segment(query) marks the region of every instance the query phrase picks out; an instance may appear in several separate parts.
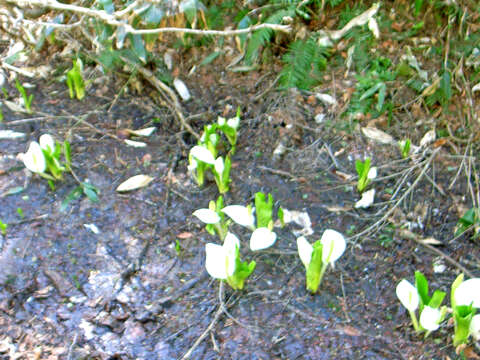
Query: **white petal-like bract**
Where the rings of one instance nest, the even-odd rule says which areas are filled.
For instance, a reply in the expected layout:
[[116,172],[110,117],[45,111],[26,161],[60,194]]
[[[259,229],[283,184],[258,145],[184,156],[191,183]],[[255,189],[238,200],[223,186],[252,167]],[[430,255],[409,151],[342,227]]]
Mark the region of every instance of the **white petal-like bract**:
[[375,193],[375,189],[371,189],[363,193],[361,199],[356,202],[355,204],[355,208],[367,208],[371,206],[374,202]]
[[222,177],[224,169],[225,169],[224,162],[223,158],[220,156],[215,160],[215,164],[214,167],[216,172],[219,177]]
[[420,316],[420,325],[425,329],[429,331],[434,331],[438,329],[439,328],[439,324],[441,320],[441,313],[439,309],[433,308],[429,306],[425,306]]
[[53,153],[55,149],[55,141],[53,137],[51,135],[47,134],[44,134],[40,136],[39,140],[39,144],[42,149],[46,150],[50,153]]
[[276,233],[265,227],[262,227],[255,230],[252,234],[250,240],[250,247],[252,251],[255,251],[265,249],[271,246],[275,243],[277,237]]
[[297,244],[299,256],[302,262],[307,269],[308,269],[311,259],[313,251],[313,246],[307,241],[305,237],[301,236],[302,237],[297,238]]
[[228,216],[236,223],[243,226],[253,228],[255,219],[253,215],[253,209],[248,209],[250,208],[240,205],[231,205],[223,208],[222,211]]
[[227,279],[227,268],[226,264],[227,260],[226,252],[223,246],[211,243],[206,243],[206,269],[210,276],[217,279]]
[[221,220],[219,215],[214,211],[213,210],[204,208],[205,209],[199,209],[193,212],[193,215],[197,217],[198,219],[204,223],[209,224],[215,224],[219,222]]
[[467,305],[473,304],[473,307],[480,308],[480,278],[472,278],[461,283],[457,288],[454,295],[455,299],[456,305]]
[[232,233],[228,232],[225,238],[223,247],[224,247],[226,255],[226,270],[227,276],[231,276],[235,273],[236,259],[237,249],[241,246],[238,238]]
[[322,235],[321,240],[320,240],[323,246],[322,253],[322,261],[325,263],[329,263],[333,265],[336,260],[343,254],[346,248],[346,242],[342,234],[336,231],[331,229],[326,229]]
[[396,287],[396,294],[402,304],[406,309],[410,311],[414,311],[418,308],[419,302],[419,297],[418,292],[415,286],[414,286],[404,278]]
[[377,167],[371,167],[369,170],[368,175],[367,173],[367,178],[371,180],[376,178],[377,176]]
[[46,162],[45,157],[40,146],[37,142],[33,141],[30,144],[27,152],[23,156],[23,161],[25,166],[31,171],[35,173],[43,173],[46,169]]
[[474,316],[473,317],[470,324],[470,333],[472,336],[476,341],[480,340],[480,314],[478,314]]
[[190,151],[190,155],[196,158],[196,159],[208,164],[214,165],[215,163],[215,159],[213,155],[206,147],[197,145],[193,147]]
[[173,82],[173,84],[176,90],[182,99],[184,101],[188,101],[191,97],[190,93],[187,87],[183,81],[177,78],[175,78]]

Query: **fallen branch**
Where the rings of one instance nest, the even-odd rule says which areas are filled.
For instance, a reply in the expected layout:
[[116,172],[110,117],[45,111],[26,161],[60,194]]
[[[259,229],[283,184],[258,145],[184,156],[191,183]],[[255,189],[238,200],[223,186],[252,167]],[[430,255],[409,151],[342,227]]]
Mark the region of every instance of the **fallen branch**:
[[269,24],[268,23],[255,25],[244,29],[230,30],[207,30],[169,27],[150,29],[136,29],[118,18],[122,17],[134,7],[129,6],[124,10],[110,14],[103,10],[97,10],[75,5],[61,3],[55,0],[4,0],[5,2],[22,8],[35,6],[39,7],[48,8],[53,10],[66,11],[99,19],[112,26],[118,27],[122,27],[125,33],[143,35],[165,33],[181,33],[205,36],[235,36],[250,33],[257,30],[264,29],[289,33],[293,30],[289,25]]

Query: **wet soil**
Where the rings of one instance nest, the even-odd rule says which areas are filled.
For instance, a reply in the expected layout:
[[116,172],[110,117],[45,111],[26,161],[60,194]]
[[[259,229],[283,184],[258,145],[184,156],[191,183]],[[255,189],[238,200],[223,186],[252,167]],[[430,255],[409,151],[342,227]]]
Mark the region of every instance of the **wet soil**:
[[[223,311],[219,311],[219,282],[211,279],[204,270],[205,243],[216,241],[191,214],[218,196],[214,182],[199,190],[186,171],[188,149],[195,143],[194,138],[182,130],[172,114],[147,95],[117,95],[121,87],[113,84],[99,94],[94,87],[82,102],[71,100],[62,85],[36,83],[34,115],[26,117],[4,108],[5,119],[0,128],[27,133],[21,140],[0,140],[0,219],[9,226],[0,240],[0,359],[179,359],[192,348],[191,359],[434,359],[457,358],[451,342],[452,324],[446,324],[426,340],[412,331],[407,313],[395,296],[395,286],[403,277],[412,281],[415,269],[424,272],[433,287],[449,292],[449,287],[463,265],[471,276],[480,276],[480,245],[466,236],[453,238],[459,208],[469,208],[468,181],[460,170],[462,159],[447,146],[431,148],[416,157],[403,160],[394,145],[383,145],[366,138],[357,130],[345,131],[347,121],[339,117],[339,108],[328,107],[305,93],[266,91],[276,75],[268,72],[250,76],[226,72],[211,65],[185,80],[195,98],[183,107],[188,120],[197,131],[220,115],[233,116],[239,105],[242,111],[238,150],[233,159],[232,186],[226,197],[227,204],[246,204],[257,191],[273,193],[276,207],[308,212],[314,233],[309,240],[317,240],[326,228],[334,228],[349,237],[347,252],[326,275],[319,294],[311,296],[305,289],[305,272],[296,251],[295,224],[278,230],[278,239],[274,247],[254,254],[247,247],[248,234],[241,228],[231,228],[243,242],[242,257],[255,260],[258,266],[242,291],[233,291],[225,286],[220,293]],[[83,198],[72,201],[64,212],[60,204],[77,184],[70,175],[52,192],[44,180],[27,172],[15,156],[45,132],[71,142],[74,170],[80,179],[87,180],[100,189],[98,203]],[[355,189],[355,159],[369,156],[379,169],[379,176],[372,185],[377,189],[376,204],[367,210],[352,207],[359,197]],[[130,148],[121,141],[125,128],[136,129],[148,126],[158,127],[145,148]],[[124,195],[114,191],[121,182],[138,173],[155,177],[149,186]],[[388,132],[400,140],[406,125],[399,121]],[[434,238],[441,243],[433,248],[414,240]],[[280,142],[288,149],[282,156],[272,156]],[[411,138],[416,144],[423,134],[419,129]],[[325,114],[325,121],[316,123],[315,114]],[[193,349],[195,342],[207,330],[206,337]],[[21,186],[24,191],[9,194],[10,190]],[[446,266],[441,273],[435,266],[439,263]],[[98,234],[85,225],[96,225]]]

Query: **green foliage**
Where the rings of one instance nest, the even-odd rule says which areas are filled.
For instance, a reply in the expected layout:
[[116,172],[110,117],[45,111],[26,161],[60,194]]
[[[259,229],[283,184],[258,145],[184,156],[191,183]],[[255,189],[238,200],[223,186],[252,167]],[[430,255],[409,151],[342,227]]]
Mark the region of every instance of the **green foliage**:
[[6,235],[6,231],[8,226],[8,224],[4,223],[0,220],[0,233],[4,236]]
[[359,193],[362,193],[366,188],[370,182],[369,176],[368,175],[370,170],[371,160],[371,159],[367,157],[363,163],[361,160],[356,160],[355,165],[358,176],[357,189]]
[[280,85],[287,88],[295,87],[302,89],[309,89],[314,86],[320,81],[322,71],[326,68],[328,52],[327,48],[318,45],[314,38],[310,38],[307,40],[298,40],[290,44],[287,52],[283,57],[284,66],[280,75]]
[[410,153],[411,143],[410,139],[407,139],[399,142],[399,147],[401,152],[402,158],[407,159]]
[[80,198],[84,194],[90,201],[94,202],[98,202],[98,197],[99,189],[90,183],[82,182],[79,186],[75,187],[65,198],[62,202],[60,206],[60,211],[63,212],[67,209],[70,203],[75,200]]
[[78,100],[82,100],[85,95],[85,85],[82,74],[83,68],[83,64],[80,58],[77,58],[77,60],[73,60],[73,64],[72,68],[67,73],[67,78],[66,82],[69,89],[69,95],[72,100],[75,95]]
[[[270,41],[273,35],[274,35],[274,31],[270,29],[260,29],[253,33],[251,37],[248,41],[244,60],[247,65],[250,65],[256,62],[258,59],[261,48],[266,46]],[[263,23],[276,24],[280,24],[284,17],[295,17],[296,13],[295,10],[295,6],[289,5],[287,8],[279,10],[267,17]]]
[[28,96],[26,90],[18,80],[19,79],[15,79],[15,86],[22,96],[26,112],[30,114],[32,113],[31,105],[34,97],[34,95],[32,94]]
[[396,76],[390,69],[391,67],[391,61],[387,58],[379,57],[373,61],[372,65],[364,75],[358,75],[357,78],[358,82],[349,106],[348,113],[354,114],[359,113],[366,114],[370,113],[374,118],[379,116],[387,111],[391,110],[393,106],[390,102],[386,101],[387,97],[388,82],[395,80]]
[[473,230],[472,240],[480,237],[480,208],[472,207],[471,209],[467,210],[463,216],[459,220],[456,227],[455,236],[459,236],[468,231]]
[[257,228],[265,227],[269,227],[271,221],[272,223],[273,209],[273,197],[269,192],[268,196],[261,192],[257,192],[255,195],[255,204],[257,223]]

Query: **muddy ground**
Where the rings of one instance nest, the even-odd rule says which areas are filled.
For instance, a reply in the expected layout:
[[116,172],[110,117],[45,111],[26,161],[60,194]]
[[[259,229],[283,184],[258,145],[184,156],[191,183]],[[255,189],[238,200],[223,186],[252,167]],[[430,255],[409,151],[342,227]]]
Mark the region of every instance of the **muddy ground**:
[[[243,291],[233,291],[226,285],[219,294],[219,282],[211,279],[204,268],[206,242],[216,241],[191,214],[218,196],[214,182],[199,190],[186,171],[188,152],[196,140],[181,128],[172,113],[155,103],[154,96],[119,94],[121,86],[112,82],[91,87],[84,101],[70,100],[63,84],[36,82],[33,116],[21,115],[3,107],[4,120],[0,127],[26,133],[26,138],[0,141],[0,219],[9,225],[5,236],[0,236],[0,359],[180,359],[191,349],[191,359],[436,359],[459,358],[452,344],[453,324],[447,323],[425,340],[413,332],[408,315],[395,296],[395,286],[403,277],[412,281],[415,269],[424,272],[433,287],[449,292],[450,284],[463,269],[471,276],[480,276],[480,244],[467,236],[453,237],[460,211],[472,207],[469,186],[473,180],[464,174],[468,160],[454,141],[428,146],[415,156],[403,160],[395,144],[381,144],[366,137],[341,114],[342,91],[348,84],[335,80],[321,91],[338,94],[339,106],[327,106],[308,93],[280,92],[271,87],[276,72],[263,71],[253,76],[229,72],[213,64],[184,79],[194,98],[182,106],[188,121],[197,132],[220,115],[233,116],[238,106],[242,111],[238,150],[233,159],[231,192],[226,195],[227,204],[246,204],[257,191],[273,193],[276,207],[308,212],[315,234],[308,238],[316,241],[326,228],[333,228],[349,237],[346,253],[326,275],[319,294],[311,296],[305,289],[305,272],[296,251],[295,224],[278,230],[279,238],[272,248],[253,254],[247,247],[248,234],[241,228],[232,229],[243,241],[242,257],[257,261],[257,268]],[[70,175],[51,192],[46,181],[28,172],[15,156],[45,132],[71,142],[75,175],[99,187],[99,203],[83,198],[71,202],[64,212],[60,210],[62,202],[77,183]],[[354,160],[369,156],[379,169],[379,177],[372,183],[377,192],[375,205],[368,209],[354,209],[357,198]],[[400,115],[389,128],[377,125],[398,140],[408,136],[415,145],[433,125],[430,121],[415,124]],[[132,148],[123,144],[124,129],[137,129],[149,126],[158,127],[145,148]],[[121,182],[138,173],[153,176],[154,180],[148,187],[121,195],[114,190]],[[288,150],[280,157],[272,156],[280,141]],[[314,121],[317,114],[324,114],[323,122]],[[470,164],[478,171],[478,156]],[[87,225],[94,224],[100,231],[96,234]]]

